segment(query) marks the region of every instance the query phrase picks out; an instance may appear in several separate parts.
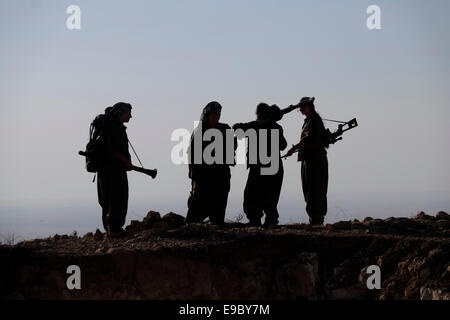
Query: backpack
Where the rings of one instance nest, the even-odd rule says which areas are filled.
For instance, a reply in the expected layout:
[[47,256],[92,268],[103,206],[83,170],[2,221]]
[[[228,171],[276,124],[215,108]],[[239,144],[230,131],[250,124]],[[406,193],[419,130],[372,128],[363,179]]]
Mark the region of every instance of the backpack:
[[90,126],[89,133],[89,142],[87,143],[85,151],[86,169],[89,172],[94,173],[99,171],[107,160],[108,158],[108,150],[105,136],[112,123],[112,117],[107,107],[105,114],[101,114],[95,117]]

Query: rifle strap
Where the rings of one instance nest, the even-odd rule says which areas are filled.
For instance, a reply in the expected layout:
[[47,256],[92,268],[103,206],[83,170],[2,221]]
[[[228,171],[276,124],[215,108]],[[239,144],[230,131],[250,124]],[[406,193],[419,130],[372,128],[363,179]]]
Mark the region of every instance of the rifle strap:
[[143,166],[133,146],[129,140],[128,138],[128,142],[132,149],[134,153],[142,168],[143,168]]

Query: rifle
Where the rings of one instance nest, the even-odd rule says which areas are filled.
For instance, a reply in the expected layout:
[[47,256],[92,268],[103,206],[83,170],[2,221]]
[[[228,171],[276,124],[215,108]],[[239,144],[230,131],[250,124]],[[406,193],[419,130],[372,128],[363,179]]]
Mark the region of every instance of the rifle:
[[338,128],[335,132],[331,133],[329,129],[326,129],[326,133],[328,141],[329,144],[333,144],[340,140],[342,140],[342,137],[341,137],[343,133],[358,126],[358,124],[356,118],[354,118],[348,122],[344,122],[335,120],[323,119],[325,121],[337,122],[339,123]]
[[300,107],[309,103],[310,104],[314,103],[315,99],[314,97],[310,98],[306,97],[303,97],[299,103],[295,105],[291,105],[283,109],[281,109],[276,105],[274,105],[270,106],[269,113],[269,118],[274,121],[278,121],[282,119],[284,115],[293,111],[300,108]]
[[[142,167],[139,167],[132,165],[131,170],[143,173],[147,175],[148,175],[154,179],[155,178],[157,174],[157,170],[156,169],[150,170],[152,169],[146,169]],[[79,151],[78,154],[82,156],[86,157],[90,156],[88,152],[83,151]]]
[[[328,121],[340,123],[338,126],[338,128],[335,132],[331,133],[332,132],[328,129],[325,130],[326,142],[324,143],[329,144],[333,144],[337,142],[338,141],[342,140],[342,134],[345,132],[358,126],[358,124],[356,118],[354,118],[347,122],[327,119],[323,119],[324,121]],[[288,157],[287,154],[283,156],[281,157],[285,159]],[[299,150],[294,151],[298,153]]]

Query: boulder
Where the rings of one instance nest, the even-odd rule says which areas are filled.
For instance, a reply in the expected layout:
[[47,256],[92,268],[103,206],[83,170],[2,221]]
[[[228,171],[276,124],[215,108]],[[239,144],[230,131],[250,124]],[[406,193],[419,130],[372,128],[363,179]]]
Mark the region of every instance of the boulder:
[[420,220],[434,220],[434,218],[433,217],[426,214],[426,213],[422,211],[420,212],[419,212],[415,218],[415,219]]
[[166,222],[171,228],[177,228],[181,227],[185,225],[185,218],[182,216],[172,212],[169,212],[162,217],[162,220]]
[[144,224],[148,225],[153,223],[154,222],[161,220],[161,217],[159,212],[153,211],[149,211],[147,215],[143,220]]
[[338,229],[345,230],[347,230],[351,229],[352,225],[351,221],[340,221],[335,223],[334,222],[333,226]]
[[425,287],[420,288],[420,299],[423,300],[450,300],[450,292],[443,292],[442,290],[438,289],[433,289]]
[[363,219],[363,223],[365,224],[370,221],[374,219],[370,217],[367,217]]
[[436,215],[436,218],[439,220],[450,220],[450,215],[443,211],[439,211]]
[[318,255],[315,253],[300,253],[297,258],[289,261],[278,270],[275,276],[275,286],[278,293],[283,297],[289,299],[307,298],[306,297],[312,298],[318,295],[319,286],[318,265]]
[[102,241],[104,238],[104,236],[102,232],[98,229],[97,228],[93,237],[95,241]]

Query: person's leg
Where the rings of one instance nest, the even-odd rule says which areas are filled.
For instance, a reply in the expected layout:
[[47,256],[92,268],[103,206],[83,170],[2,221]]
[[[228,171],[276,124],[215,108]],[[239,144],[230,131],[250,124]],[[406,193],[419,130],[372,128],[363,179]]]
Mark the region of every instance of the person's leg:
[[250,225],[259,226],[261,225],[261,218],[263,217],[263,213],[261,203],[262,199],[258,196],[260,179],[259,178],[259,169],[254,167],[250,167],[249,173],[246,185],[244,192],[244,196],[243,209],[246,216],[249,221]]
[[326,158],[319,158],[305,161],[301,164],[305,166],[305,170],[301,172],[304,173],[304,192],[306,200],[306,209],[311,224],[319,225],[323,224],[327,209],[327,201],[326,197],[328,180],[328,167]]
[[109,184],[107,180],[107,176],[101,171],[97,173],[97,186],[98,202],[102,209],[102,224],[105,231],[108,232],[107,216],[109,211],[109,207],[108,192],[107,194]]
[[220,225],[224,224],[225,217],[227,204],[228,196],[230,189],[230,176],[226,174],[221,178],[216,180],[219,183],[209,189],[213,191],[208,198],[212,201],[209,202],[210,206],[208,206],[209,210],[209,215],[211,223],[215,224]]
[[272,207],[268,207],[264,209],[264,212],[266,216],[265,219],[264,226],[275,225],[277,225],[279,221],[279,214],[276,206]]
[[265,180],[261,187],[265,190],[262,193],[265,199],[264,211],[266,215],[266,217],[264,225],[274,225],[278,224],[279,220],[279,214],[277,208],[281,191],[284,173],[284,169],[281,163],[278,171],[275,175],[262,177]]
[[205,194],[205,189],[202,182],[198,181],[192,181],[192,188],[188,202],[188,210],[186,218],[186,223],[202,223],[207,216],[205,213],[205,202],[207,201],[207,197]]
[[108,216],[108,224],[112,232],[120,232],[125,224],[128,206],[128,200],[129,194],[127,174],[125,170],[115,170],[111,172],[110,191],[110,208]]

